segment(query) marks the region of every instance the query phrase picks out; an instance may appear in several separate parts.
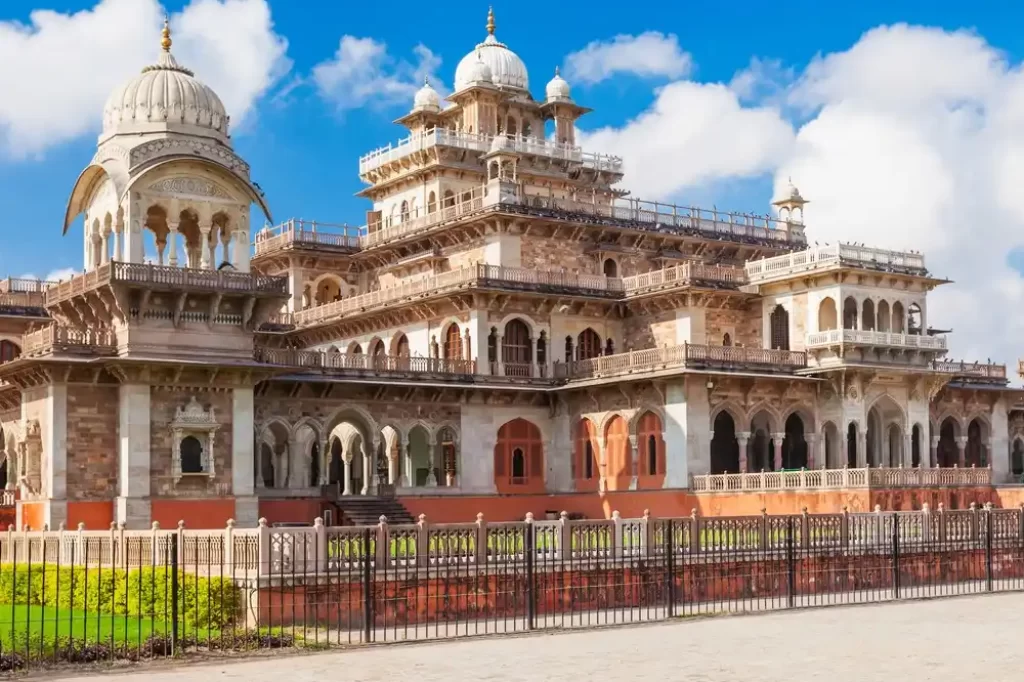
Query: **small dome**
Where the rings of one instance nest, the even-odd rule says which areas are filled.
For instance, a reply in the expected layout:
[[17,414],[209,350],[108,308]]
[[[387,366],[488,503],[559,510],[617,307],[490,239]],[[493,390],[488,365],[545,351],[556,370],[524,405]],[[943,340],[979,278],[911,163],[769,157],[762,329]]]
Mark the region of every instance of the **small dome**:
[[[460,63],[456,76],[456,89],[460,90],[473,85],[486,84],[490,85],[494,83],[492,70],[482,59],[478,52],[474,59],[463,70],[463,63]],[[465,62],[468,57],[462,61]]]
[[438,112],[441,108],[441,100],[439,94],[432,87],[425,78],[424,85],[415,93],[413,111],[425,111]]
[[571,91],[568,82],[560,76],[558,68],[556,67],[554,77],[547,85],[545,90],[547,102],[566,101],[571,101]]
[[194,77],[193,72],[179,65],[170,51],[171,43],[169,26],[165,22],[161,52],[156,64],[143,68],[142,73],[114,91],[106,102],[103,118],[103,136],[125,133],[165,132],[170,131],[197,134],[208,134],[228,144],[228,117],[223,104],[214,91]]
[[491,80],[495,85],[524,90],[529,90],[528,72],[521,58],[504,44],[498,41],[494,35],[495,27],[493,11],[488,14],[488,37],[461,60],[456,68],[454,89],[458,91],[478,82],[471,77],[477,61],[482,61],[488,68],[491,75]]

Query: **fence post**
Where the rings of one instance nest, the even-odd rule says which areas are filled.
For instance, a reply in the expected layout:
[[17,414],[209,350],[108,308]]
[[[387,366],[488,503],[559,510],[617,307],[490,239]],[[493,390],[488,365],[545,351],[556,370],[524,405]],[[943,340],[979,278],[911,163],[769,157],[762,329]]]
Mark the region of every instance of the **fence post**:
[[844,505],[842,509],[840,532],[840,546],[845,549],[848,549],[850,545],[850,535],[849,512],[848,507]]
[[422,567],[429,566],[430,549],[429,546],[429,532],[427,522],[427,518],[425,514],[420,514],[418,518],[417,525],[416,560],[417,566]]
[[478,512],[476,519],[476,541],[475,562],[478,567],[486,564],[488,555],[488,549],[487,545],[488,539],[487,523],[482,512]]
[[233,569],[234,565],[234,539],[233,539],[235,523],[234,519],[228,519],[226,525],[224,538],[225,540],[224,550],[222,554],[222,560],[224,565]]
[[[378,521],[376,535],[374,557],[375,565],[379,567],[386,566],[389,559],[390,547],[389,532],[390,534],[389,524],[386,515],[380,515]],[[317,523],[319,524],[318,543],[320,547],[320,536],[323,536],[323,545],[326,549],[326,530],[323,525],[322,520],[318,518]],[[325,559],[323,564],[326,571],[326,552],[324,552]]]
[[944,543],[946,536],[946,520],[944,503],[939,502],[938,507],[938,539],[939,543]]
[[534,521],[532,512],[528,512],[525,519],[524,548],[527,578],[527,630],[535,630],[535,568],[534,564],[535,558],[535,548]]
[[690,520],[691,524],[690,543],[690,550],[691,554],[699,554],[701,547],[701,537],[700,518],[695,507],[691,511]]
[[178,582],[178,551],[179,533],[171,533],[169,539],[170,562],[171,618],[171,652],[172,656],[178,656],[178,621],[179,617],[178,600],[179,587]]
[[559,545],[558,546],[557,558],[562,561],[569,561],[572,557],[572,528],[570,524],[568,512],[564,510],[560,513]]
[[613,534],[613,541],[612,556],[617,559],[623,557],[623,526],[621,516],[617,510],[613,510],[612,514]]
[[769,523],[766,508],[762,507],[761,512],[759,539],[759,547],[763,550],[767,550],[769,543]]
[[272,570],[272,550],[270,538],[270,530],[267,524],[266,518],[259,518],[258,523],[258,574],[269,575]]
[[924,503],[922,506],[921,515],[921,521],[922,525],[921,536],[922,543],[928,543],[931,541],[932,531],[932,520],[930,507],[928,503]]
[[810,524],[808,511],[807,507],[803,507],[801,517],[801,547],[807,550],[810,546]]
[[[77,526],[75,540],[75,549],[74,554],[77,560],[82,566],[86,566],[87,557],[84,550],[85,546],[84,535],[85,526],[84,522],[79,522]],[[46,529],[44,525],[44,532]]]
[[786,548],[787,568],[787,601],[789,608],[793,608],[795,604],[795,562],[794,541],[793,537],[794,529],[793,516],[787,516]]
[[985,565],[986,587],[988,592],[993,592],[993,538],[992,507],[991,503],[987,502],[984,507],[985,539]]
[[654,531],[654,526],[652,517],[649,509],[644,509],[643,516],[641,522],[641,529],[640,540],[641,544],[640,551],[640,556],[645,557],[649,557],[655,553],[653,549]]
[[674,532],[675,528],[673,519],[665,519],[662,523],[663,531],[665,535],[665,553],[666,559],[668,592],[667,599],[668,617],[672,618],[675,614],[675,559]]
[[373,611],[373,586],[371,574],[371,567],[372,561],[370,551],[370,528],[364,528],[362,535],[362,552],[361,550],[364,606],[364,627],[363,634],[365,643],[370,643],[372,636],[372,631],[374,618]]
[[970,515],[970,530],[972,542],[977,542],[980,538],[980,531],[978,519],[978,510],[975,502],[971,502],[969,507]]
[[160,525],[158,521],[153,521],[151,525],[150,561],[150,566],[153,567],[159,565],[158,560],[160,558],[159,545],[159,535]]
[[893,591],[894,599],[900,599],[900,565],[899,526],[897,513],[893,512],[892,519],[891,548],[892,546],[893,584]]

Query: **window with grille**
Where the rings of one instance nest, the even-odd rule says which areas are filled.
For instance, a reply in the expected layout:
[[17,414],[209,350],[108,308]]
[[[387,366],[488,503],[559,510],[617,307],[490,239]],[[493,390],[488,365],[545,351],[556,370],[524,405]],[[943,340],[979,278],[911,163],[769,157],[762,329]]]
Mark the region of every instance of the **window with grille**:
[[15,344],[9,341],[3,340],[5,341],[0,341],[0,363],[10,362],[20,356],[20,348]]
[[502,347],[502,361],[507,364],[519,364],[524,365],[532,362],[532,358],[529,327],[522,321],[514,318],[506,324]]
[[772,349],[790,350],[789,333],[789,312],[781,305],[776,305],[770,317],[770,344]]
[[463,350],[460,330],[457,324],[452,323],[446,330],[444,340],[444,358],[450,360],[457,360],[462,359]]
[[600,337],[592,328],[588,328],[579,334],[577,341],[577,358],[580,360],[590,359],[600,356],[602,350]]

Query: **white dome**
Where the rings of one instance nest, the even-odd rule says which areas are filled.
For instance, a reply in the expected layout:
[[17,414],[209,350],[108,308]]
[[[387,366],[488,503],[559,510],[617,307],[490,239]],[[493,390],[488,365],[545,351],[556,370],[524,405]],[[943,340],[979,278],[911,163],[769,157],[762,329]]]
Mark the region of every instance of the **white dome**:
[[425,80],[423,86],[415,93],[413,111],[431,111],[436,112],[441,110],[441,102],[439,94],[430,86],[429,82]]
[[556,67],[554,78],[547,84],[545,92],[546,94],[546,101],[550,102],[557,101],[571,101],[571,91],[568,82],[561,77]]
[[170,32],[165,26],[162,51],[156,64],[143,69],[142,73],[114,91],[106,102],[103,119],[103,137],[120,133],[176,132],[212,136],[228,144],[228,118],[223,103],[213,90],[195,78],[192,72],[178,64],[170,52]]
[[[481,54],[474,54],[466,57],[457,69],[456,80],[456,91],[461,90],[472,85],[486,84],[493,85],[494,83],[492,71],[488,65],[483,61]],[[473,58],[467,63],[471,56]]]
[[528,73],[525,65],[521,58],[502,43],[497,40],[494,34],[495,26],[493,12],[488,15],[488,35],[484,42],[477,45],[473,52],[466,55],[458,64],[455,74],[455,90],[459,91],[474,83],[470,77],[477,61],[482,61],[490,70],[495,85],[525,90],[529,89]]

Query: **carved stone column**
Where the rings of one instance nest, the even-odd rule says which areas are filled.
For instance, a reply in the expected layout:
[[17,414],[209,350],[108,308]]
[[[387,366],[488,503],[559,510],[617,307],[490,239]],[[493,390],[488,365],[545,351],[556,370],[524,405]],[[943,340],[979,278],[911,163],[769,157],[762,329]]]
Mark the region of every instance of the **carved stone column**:
[[413,478],[412,463],[409,451],[409,446],[407,442],[401,442],[399,447],[403,465],[401,478],[402,480],[401,485],[404,487],[410,487],[414,486],[415,482]]
[[856,439],[857,445],[857,450],[856,454],[857,460],[857,468],[865,468],[867,464],[866,434],[858,431]]
[[937,457],[937,450],[940,439],[938,436],[932,436],[930,443],[930,454],[928,462],[926,466],[929,468],[938,467],[939,463]]
[[211,241],[210,241],[212,226],[209,222],[200,223],[200,232],[201,234],[199,247],[200,255],[200,267],[203,269],[211,269]]
[[372,477],[375,476],[376,467],[372,463],[371,451],[367,447],[365,443],[361,443],[360,448],[362,457],[363,477],[361,494],[365,496],[370,494]]
[[351,474],[353,454],[346,447],[342,454],[343,470],[343,495],[348,496],[353,495]]
[[822,436],[816,433],[807,433],[805,436],[805,441],[807,444],[807,454],[806,469],[814,469],[816,464],[819,459],[819,448]]
[[118,217],[115,224],[114,233],[114,261],[123,261],[123,241],[124,221],[122,217]]
[[956,437],[957,453],[957,461],[960,468],[965,468],[965,449],[968,439],[968,438],[964,436]]
[[388,474],[388,484],[394,486],[398,483],[399,457],[398,453],[389,448],[387,452]]
[[747,473],[748,469],[748,454],[747,449],[750,437],[752,432],[746,431],[736,433],[736,439],[738,444],[739,450],[738,464],[740,473]]
[[169,222],[168,225],[169,230],[168,235],[169,252],[168,259],[168,264],[171,266],[176,267],[178,263],[177,248],[179,223],[175,222]]
[[783,443],[785,438],[785,433],[773,433],[772,435],[774,448],[774,453],[773,471],[781,471],[783,462],[782,461]]
[[437,466],[436,455],[437,447],[435,443],[430,443],[428,446],[428,463],[429,461],[428,474],[426,484],[427,487],[437,487],[438,483],[436,473],[435,473]]

